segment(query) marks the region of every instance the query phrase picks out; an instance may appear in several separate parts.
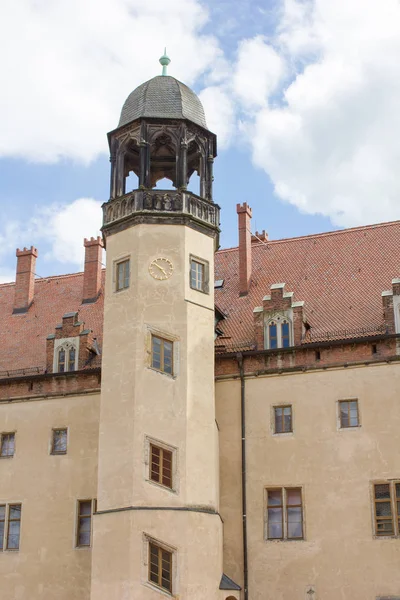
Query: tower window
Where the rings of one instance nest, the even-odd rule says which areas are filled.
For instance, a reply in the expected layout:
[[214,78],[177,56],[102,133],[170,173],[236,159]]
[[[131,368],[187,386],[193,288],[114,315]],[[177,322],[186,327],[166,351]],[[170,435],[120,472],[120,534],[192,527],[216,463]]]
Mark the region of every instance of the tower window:
[[116,291],[121,291],[129,287],[130,279],[130,259],[126,259],[116,263],[116,268],[115,279],[116,283],[115,287]]
[[191,256],[190,259],[190,288],[206,293],[210,292],[209,291],[209,266],[208,262]]
[[291,330],[291,323],[289,319],[278,316],[267,323],[265,331],[266,337],[266,348],[270,349],[287,348],[291,346],[292,331]]
[[155,482],[172,489],[172,451],[150,444],[150,479]]
[[77,526],[76,541],[76,547],[86,547],[90,546],[91,542],[91,532],[92,510],[92,500],[79,500],[78,503]]
[[172,375],[173,373],[173,342],[156,336],[152,334],[151,343],[151,366],[155,369],[162,372]]
[[14,456],[15,450],[15,433],[13,432],[11,433],[2,433],[0,436],[0,456],[6,458],[10,458]]
[[359,427],[359,421],[358,400],[345,400],[343,401],[339,401],[340,423],[340,428],[344,428]]
[[56,455],[61,454],[67,454],[67,427],[62,429],[54,429],[52,432],[52,442],[51,453]]
[[275,430],[274,428],[275,433],[288,433],[293,431],[292,424],[292,406],[288,405],[289,406],[280,406],[274,407],[274,412]]
[[149,564],[148,575],[149,581],[158,587],[172,594],[172,553],[153,542],[149,542]]

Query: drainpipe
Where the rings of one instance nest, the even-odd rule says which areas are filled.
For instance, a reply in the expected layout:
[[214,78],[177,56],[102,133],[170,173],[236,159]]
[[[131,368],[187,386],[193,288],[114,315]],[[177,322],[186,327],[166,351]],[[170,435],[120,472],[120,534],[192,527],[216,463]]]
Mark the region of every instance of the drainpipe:
[[236,356],[240,372],[241,392],[241,437],[242,479],[242,516],[243,538],[243,569],[244,591],[244,600],[248,600],[248,566],[247,543],[247,514],[246,483],[246,444],[245,411],[245,380],[244,375],[243,354],[239,352]]

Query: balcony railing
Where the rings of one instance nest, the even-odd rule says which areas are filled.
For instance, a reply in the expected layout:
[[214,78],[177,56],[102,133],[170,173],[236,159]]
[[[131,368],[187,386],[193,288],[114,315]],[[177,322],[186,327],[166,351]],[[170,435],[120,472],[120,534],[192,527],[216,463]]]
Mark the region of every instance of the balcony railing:
[[186,215],[215,228],[219,228],[220,218],[220,207],[212,202],[196,195],[188,191],[174,190],[135,190],[125,195],[111,200],[103,204],[103,226],[112,224],[136,214],[148,214],[152,213],[170,215]]

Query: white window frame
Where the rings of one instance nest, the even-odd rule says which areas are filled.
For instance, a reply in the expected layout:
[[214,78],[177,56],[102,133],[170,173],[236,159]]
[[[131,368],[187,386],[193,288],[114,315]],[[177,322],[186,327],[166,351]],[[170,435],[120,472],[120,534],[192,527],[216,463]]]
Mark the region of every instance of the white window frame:
[[[191,254],[189,262],[189,285],[192,290],[198,291],[202,293],[209,294],[209,262],[196,256]],[[192,269],[192,263],[194,262],[203,266],[203,271],[202,286],[200,287],[192,286],[192,279],[191,275]]]
[[79,355],[79,336],[76,337],[56,339],[54,345],[53,372],[54,373],[59,373],[59,354],[60,350],[64,350],[66,355],[65,370],[61,373],[64,374],[73,371],[69,371],[69,351],[72,347],[75,351],[75,366],[74,371],[79,370],[78,369]]
[[[305,502],[304,485],[299,485],[291,484],[289,485],[268,485],[264,486],[264,540],[269,543],[274,542],[302,542],[306,540],[306,530],[305,507]],[[282,498],[283,538],[268,538],[268,491],[278,491],[282,490]],[[287,490],[291,490],[294,489],[300,489],[301,495],[302,528],[302,537],[296,538],[293,537],[289,538],[287,534],[288,529],[287,512],[288,505],[287,504]]]
[[[289,326],[289,347],[293,346],[293,326],[291,318],[285,314],[276,314],[268,319],[265,324],[264,333],[265,345],[266,349],[277,349],[282,348],[282,325],[287,322]],[[277,327],[277,348],[271,348],[270,339],[270,331],[269,327],[274,323]]]
[[[22,519],[22,502],[20,501],[4,502],[0,501],[0,505],[5,507],[4,533],[3,534],[3,546],[0,550],[0,553],[5,552],[17,552],[21,549],[21,545]],[[21,506],[21,517],[19,521],[20,525],[19,529],[19,533],[18,548],[8,548],[9,523],[10,517],[10,507],[14,506]]]
[[[113,266],[113,292],[117,293],[121,293],[127,290],[131,287],[131,267],[132,263],[130,255],[124,256],[114,261]],[[125,262],[129,262],[128,269],[128,285],[122,288],[117,289],[118,281],[118,268],[120,264]]]
[[4,454],[0,454],[0,459],[10,459],[14,457],[16,452],[16,432],[15,430],[13,431],[5,431],[0,433],[0,453],[1,451],[3,440],[3,436],[12,435],[14,436],[14,449],[13,454],[7,454],[9,455]]

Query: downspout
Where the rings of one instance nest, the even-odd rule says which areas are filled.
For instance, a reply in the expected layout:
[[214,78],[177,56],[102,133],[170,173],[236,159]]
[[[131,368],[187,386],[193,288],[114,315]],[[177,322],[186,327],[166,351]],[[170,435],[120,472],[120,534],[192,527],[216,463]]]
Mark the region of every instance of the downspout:
[[238,352],[236,356],[240,372],[241,392],[241,453],[242,487],[242,516],[243,538],[243,570],[244,592],[244,600],[248,600],[248,566],[247,543],[247,509],[246,486],[246,438],[245,415],[245,382],[244,373],[243,354]]

